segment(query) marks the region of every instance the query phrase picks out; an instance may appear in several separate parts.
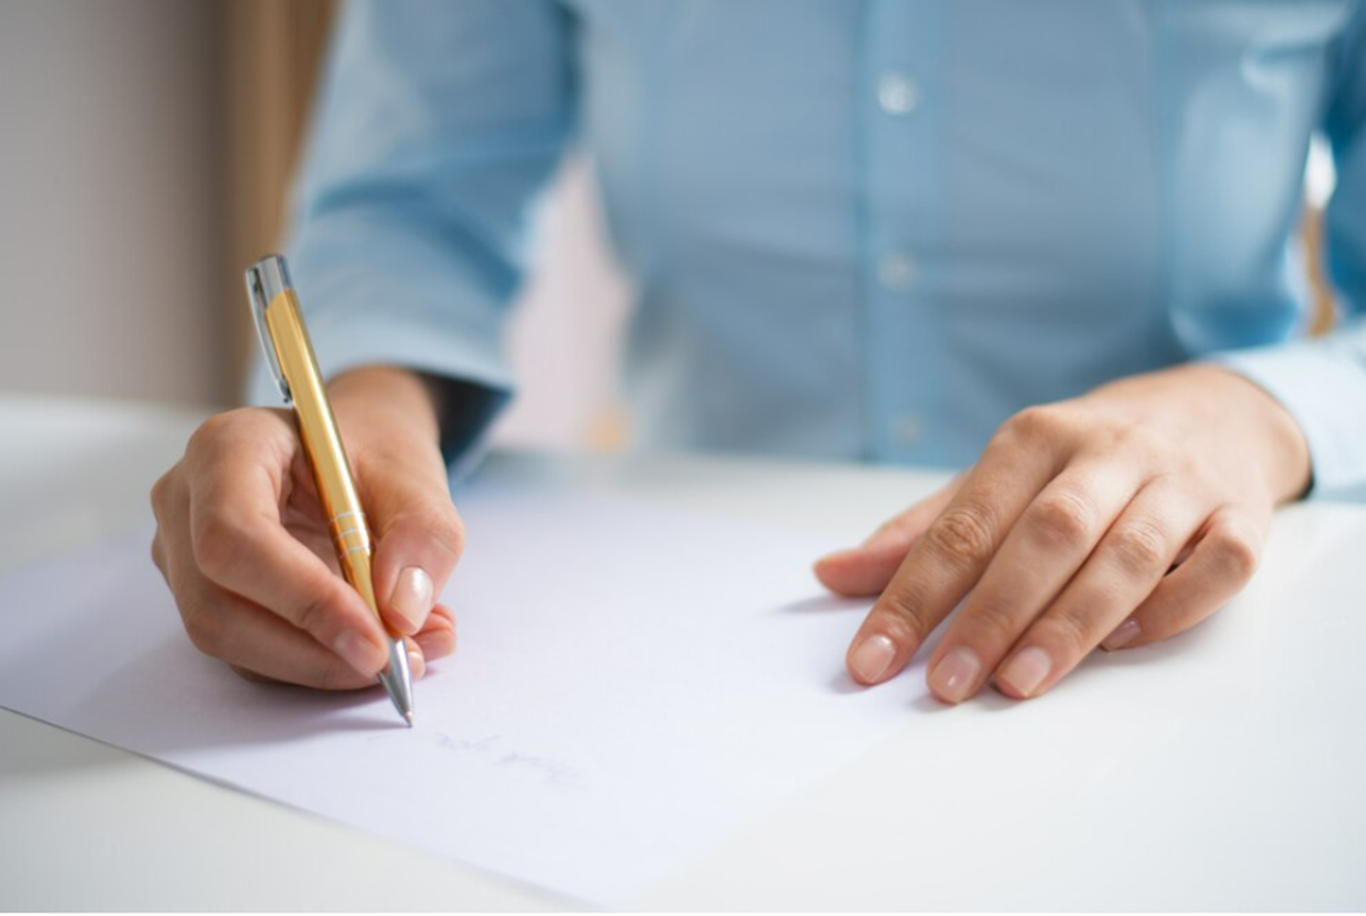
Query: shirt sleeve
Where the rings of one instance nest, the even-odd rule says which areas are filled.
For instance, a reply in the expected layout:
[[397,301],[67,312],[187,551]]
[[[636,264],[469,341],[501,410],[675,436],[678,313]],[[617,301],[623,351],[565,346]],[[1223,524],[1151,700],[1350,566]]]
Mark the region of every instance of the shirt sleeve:
[[[468,452],[509,396],[513,381],[501,346],[506,308],[524,272],[530,211],[561,158],[575,121],[572,54],[567,13],[550,0],[354,0],[345,6],[337,22],[295,191],[287,255],[325,378],[365,364],[400,365],[459,382],[458,414],[443,418],[443,446],[449,460]],[[271,403],[269,380],[259,364],[250,378],[250,397],[256,403]]]
[[1327,268],[1343,312],[1337,330],[1319,339],[1217,354],[1215,360],[1253,380],[1279,400],[1297,420],[1307,440],[1313,466],[1312,498],[1366,500],[1366,15],[1357,14],[1338,47],[1324,127],[1332,148],[1338,180],[1325,217]]

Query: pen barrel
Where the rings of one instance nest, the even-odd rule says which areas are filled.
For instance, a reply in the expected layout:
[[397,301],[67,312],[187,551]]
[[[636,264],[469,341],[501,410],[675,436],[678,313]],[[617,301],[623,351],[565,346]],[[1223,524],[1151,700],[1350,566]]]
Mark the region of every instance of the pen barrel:
[[270,342],[294,404],[301,440],[311,468],[324,514],[329,522],[342,575],[359,593],[374,613],[379,616],[371,572],[372,541],[336,421],[327,397],[320,370],[292,288],[286,287],[277,293],[264,310],[264,319],[268,327]]

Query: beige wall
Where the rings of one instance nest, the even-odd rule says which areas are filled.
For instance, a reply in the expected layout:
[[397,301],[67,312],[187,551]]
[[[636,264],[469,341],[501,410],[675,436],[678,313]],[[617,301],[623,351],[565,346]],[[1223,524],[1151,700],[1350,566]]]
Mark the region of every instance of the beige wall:
[[[0,391],[129,398],[196,404],[230,404],[237,396],[245,322],[239,275],[243,244],[267,248],[276,217],[269,202],[242,194],[241,181],[272,187],[282,182],[292,132],[278,122],[295,104],[271,112],[271,123],[249,126],[242,111],[262,94],[250,77],[261,70],[243,49],[254,32],[288,26],[284,39],[307,47],[325,3],[284,8],[240,0],[0,0]],[[607,443],[621,434],[615,419],[617,343],[629,293],[605,253],[588,171],[578,162],[566,169],[544,212],[546,258],[520,298],[509,334],[512,357],[525,383],[496,435],[503,442],[563,447]],[[288,90],[277,71],[270,89],[305,93],[304,80],[294,75]],[[268,21],[288,11],[290,22]]]
[[227,326],[221,307],[219,118],[214,7],[199,0],[0,0],[0,389],[199,403],[224,400],[230,387],[221,342]]

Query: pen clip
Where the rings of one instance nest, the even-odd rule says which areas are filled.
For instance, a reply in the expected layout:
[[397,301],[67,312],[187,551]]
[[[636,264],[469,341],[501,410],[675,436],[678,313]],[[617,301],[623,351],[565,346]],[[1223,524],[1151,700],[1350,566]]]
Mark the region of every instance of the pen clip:
[[275,255],[270,255],[259,260],[244,272],[254,324],[272,377],[286,405],[292,404],[292,393],[280,365],[266,318],[266,311],[274,297],[267,295],[267,284],[274,290],[276,295],[288,287],[288,276],[283,259]]

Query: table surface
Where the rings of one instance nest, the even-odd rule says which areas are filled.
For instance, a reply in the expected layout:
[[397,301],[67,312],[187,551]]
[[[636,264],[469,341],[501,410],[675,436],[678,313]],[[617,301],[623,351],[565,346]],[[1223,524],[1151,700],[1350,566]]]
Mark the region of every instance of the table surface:
[[[1095,658],[1045,699],[1018,705],[992,693],[953,711],[910,706],[899,733],[687,865],[636,903],[640,908],[1361,909],[1366,903],[1366,678],[1358,648],[1366,643],[1366,507],[1321,504],[1292,507],[1279,513],[1262,568],[1243,598],[1195,631],[1161,646]],[[470,867],[228,789],[9,711],[0,709],[0,909],[554,909],[564,902]],[[178,457],[201,414],[149,405],[0,396],[0,518],[0,573],[151,522],[146,494],[155,478]],[[828,533],[835,543],[850,541],[942,480],[942,475],[898,469],[711,458],[494,455],[484,472],[513,481],[553,479],[645,501]],[[955,754],[971,729],[991,729],[993,754]],[[1012,765],[1028,756],[1053,775]]]

